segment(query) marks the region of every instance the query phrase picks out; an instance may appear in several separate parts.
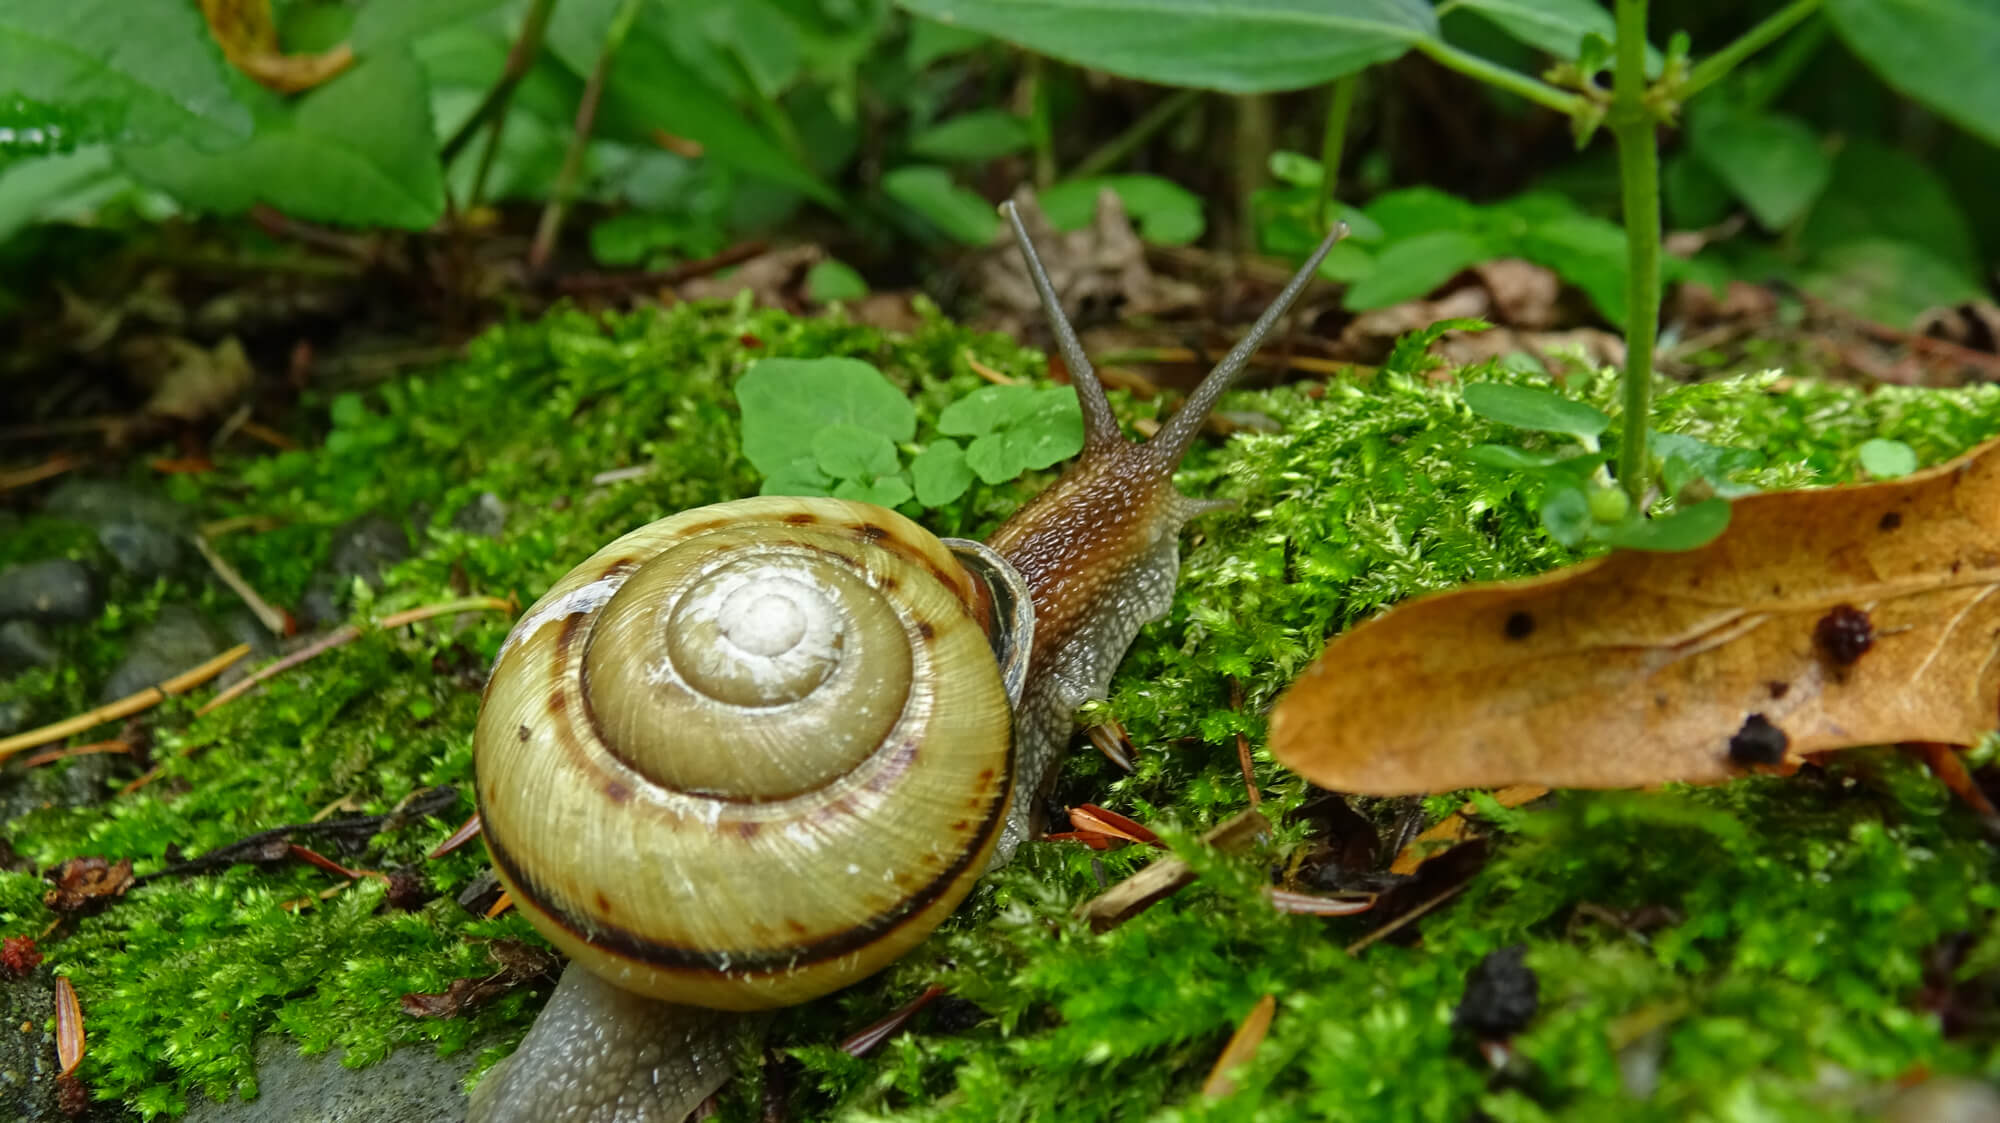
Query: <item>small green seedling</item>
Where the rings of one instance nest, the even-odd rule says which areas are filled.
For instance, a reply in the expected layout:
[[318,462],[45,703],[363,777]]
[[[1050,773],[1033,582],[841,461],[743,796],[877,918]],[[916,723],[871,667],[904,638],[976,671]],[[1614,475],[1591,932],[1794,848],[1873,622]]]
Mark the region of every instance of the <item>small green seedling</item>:
[[1655,463],[1666,494],[1676,497],[1678,509],[1658,517],[1648,517],[1613,479],[1608,466],[1612,455],[1598,441],[1613,420],[1599,409],[1543,389],[1497,383],[1474,383],[1463,387],[1464,402],[1476,415],[1520,429],[1571,437],[1576,444],[1554,451],[1536,451],[1505,444],[1482,444],[1469,449],[1466,456],[1475,463],[1543,480],[1541,519],[1550,536],[1570,547],[1597,542],[1619,548],[1659,551],[1688,551],[1710,542],[1729,525],[1729,499],[1756,490],[1730,481],[1731,472],[1756,465],[1756,455],[1745,450],[1720,448],[1681,434],[1647,432],[1649,459]]
[[937,419],[941,437],[926,442],[904,468],[903,454],[916,435],[916,413],[905,395],[870,364],[853,358],[768,359],[755,362],[737,385],[745,454],[763,476],[762,494],[829,495],[895,507],[914,498],[921,507],[938,508],[963,496],[975,480],[1001,485],[1029,470],[1047,468],[1082,450],[1082,415],[1072,388],[1020,385],[984,387],[947,406]]

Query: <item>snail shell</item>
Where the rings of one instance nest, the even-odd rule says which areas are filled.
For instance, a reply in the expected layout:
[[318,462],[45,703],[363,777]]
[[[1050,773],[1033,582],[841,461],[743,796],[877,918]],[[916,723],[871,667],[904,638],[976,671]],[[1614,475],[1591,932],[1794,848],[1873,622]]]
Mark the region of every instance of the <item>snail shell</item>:
[[[944,543],[893,511],[843,500],[767,497],[685,511],[622,536],[566,575],[525,615],[497,657],[474,740],[479,808],[496,871],[529,921],[567,955],[623,989],[680,1003],[740,1011],[796,1003],[856,981],[905,953],[952,911],[986,867],[1009,804],[1011,765],[1010,694],[979,614],[1001,611],[1003,626],[1025,620],[1025,602],[976,579]],[[1028,645],[1002,626],[1014,652]]]

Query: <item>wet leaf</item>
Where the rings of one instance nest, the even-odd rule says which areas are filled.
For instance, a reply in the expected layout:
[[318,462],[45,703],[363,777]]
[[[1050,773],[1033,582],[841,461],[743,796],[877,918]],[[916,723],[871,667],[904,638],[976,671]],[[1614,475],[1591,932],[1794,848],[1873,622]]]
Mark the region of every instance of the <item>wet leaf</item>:
[[[1281,700],[1271,716],[1271,748],[1278,760],[1332,791],[1395,794],[1526,783],[1571,787],[1622,787],[1673,781],[1717,781],[1806,753],[1902,741],[1972,742],[1994,725],[2000,673],[2000,440],[1946,465],[1887,483],[1756,495],[1737,501],[1729,529],[1707,546],[1685,553],[1620,553],[1537,578],[1471,587],[1410,603],[1338,637]],[[1868,644],[1828,644],[1866,629]]]

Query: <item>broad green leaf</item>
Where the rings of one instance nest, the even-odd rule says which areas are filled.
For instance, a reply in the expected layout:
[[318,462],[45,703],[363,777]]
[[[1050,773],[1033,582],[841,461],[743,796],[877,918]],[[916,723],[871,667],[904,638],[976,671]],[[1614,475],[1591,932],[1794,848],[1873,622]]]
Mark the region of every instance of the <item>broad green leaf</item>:
[[1274,178],[1286,184],[1317,189],[1324,184],[1324,169],[1320,161],[1300,153],[1287,150],[1277,150],[1272,153],[1268,162],[1268,168]]
[[290,103],[232,74],[231,84],[256,116],[256,136],[239,148],[210,155],[180,142],[119,149],[119,161],[136,178],[168,192],[194,208],[236,214],[261,201],[297,218],[350,225],[385,225],[417,230],[430,226],[444,210],[443,182],[428,110],[429,98],[423,71],[407,51],[383,51]]
[[[874,432],[893,444],[911,440],[915,431],[915,412],[906,396],[869,363],[849,358],[764,359],[754,362],[736,384],[736,395],[742,415],[742,445],[746,458],[767,477],[788,469],[812,449],[815,435],[826,427],[846,425]],[[818,465],[808,456],[808,463],[817,471]]]
[[1437,231],[1465,231],[1485,225],[1485,218],[1479,207],[1448,193],[1429,187],[1413,187],[1389,192],[1372,200],[1365,209],[1365,213],[1378,230],[1373,239],[1357,228],[1355,235],[1357,241],[1395,241]]
[[1972,276],[1980,269],[1978,247],[1970,223],[1940,176],[1925,163],[1902,151],[1866,138],[1852,138],[1834,156],[1832,181],[1813,207],[1799,233],[1799,245],[1809,252],[1824,250],[1846,242],[1876,238],[1900,240],[1922,246]]
[[[1478,13],[1514,39],[1562,60],[1575,61],[1579,59],[1585,37],[1594,33],[1608,42],[1615,39],[1616,29],[1611,12],[1596,0],[1457,0],[1456,9]],[[1646,49],[1646,69],[1649,76],[1658,76],[1662,60],[1659,52],[1649,44]]]
[[864,278],[853,268],[838,260],[829,258],[815,263],[808,271],[803,284],[808,301],[819,304],[857,300],[867,296],[870,290]]
[[884,193],[897,203],[921,216],[953,239],[967,245],[982,246],[991,241],[1000,221],[995,206],[976,193],[953,182],[947,169],[932,166],[914,165],[895,169],[882,176],[881,185]]
[[979,163],[1025,149],[1030,144],[1031,135],[1027,125],[1020,117],[1001,109],[989,108],[965,113],[928,127],[909,138],[910,152],[925,158],[947,162]]
[[832,494],[835,480],[819,471],[809,455],[778,465],[775,470],[767,473],[760,487],[759,495],[824,496]]
[[1161,245],[1183,245],[1197,240],[1206,229],[1202,197],[1162,177],[1142,174],[1091,177],[1067,181],[1045,190],[1038,199],[1051,225],[1060,230],[1078,230],[1093,222],[1099,193],[1107,187],[1114,191],[1144,240]]
[[1562,461],[1565,457],[1559,453],[1531,451],[1508,445],[1492,444],[1479,444],[1466,450],[1466,459],[1485,466],[1503,470],[1532,472],[1548,468]]
[[227,85],[228,68],[196,5],[173,0],[13,0],[0,4],[0,103],[20,98],[53,109],[59,123],[79,133],[71,143],[183,141],[210,150],[226,148],[250,138],[253,117]]
[[1660,552],[1679,552],[1695,549],[1710,542],[1726,529],[1730,520],[1730,505],[1727,499],[1711,498],[1654,519],[1636,519],[1603,530],[1601,537],[1610,544],[1619,548]]
[[1623,228],[1605,219],[1579,213],[1538,224],[1521,235],[1514,248],[1525,259],[1552,268],[1566,281],[1582,290],[1602,315],[1612,323],[1622,325],[1625,320],[1628,245]]
[[508,0],[369,0],[354,16],[351,32],[352,46],[364,58],[375,51],[408,43],[427,34],[462,25],[502,6]]
[[1991,144],[2000,145],[2000,36],[2000,5],[1991,0],[1827,0],[1825,14],[1845,44],[1888,85],[1926,104]]
[[880,432],[849,423],[836,423],[823,426],[813,434],[810,444],[817,468],[827,474],[840,479],[868,479],[896,473],[900,464],[894,444]]
[[1782,114],[1745,112],[1723,107],[1691,113],[1688,134],[1691,151],[1744,202],[1761,225],[1772,230],[1784,229],[1809,208],[1831,179],[1833,164],[1816,133],[1806,123]]
[[1949,262],[1924,247],[1908,242],[1885,239],[1867,239],[1844,243],[1814,256],[1799,283],[1808,293],[1881,323],[1902,328],[1910,327],[1919,315],[1932,308],[1986,298],[1983,288]]
[[946,439],[935,442],[927,446],[913,458],[910,469],[917,499],[924,507],[940,507],[958,498],[969,488],[974,477],[966,463],[965,450],[958,442]]
[[1460,271],[1491,256],[1480,237],[1457,230],[1438,230],[1393,242],[1377,254],[1373,271],[1353,285],[1346,294],[1343,305],[1354,312],[1383,307],[1424,296]]
[[1580,437],[1595,437],[1609,427],[1610,417],[1588,404],[1571,400],[1549,390],[1499,383],[1482,382],[1465,385],[1462,392],[1466,406],[1479,416],[1521,429],[1562,433]]
[[939,414],[938,425],[941,432],[956,436],[980,436],[1028,423],[1044,412],[1055,413],[1067,409],[1078,409],[1074,390],[1063,387],[1045,387],[1026,384],[983,386],[952,402]]
[[1876,438],[1864,442],[1857,450],[1858,459],[1864,469],[1872,476],[1879,479],[1886,479],[1904,476],[1914,472],[1918,466],[1918,459],[1914,450],[1902,441]]
[[[840,196],[795,156],[746,119],[728,97],[692,73],[654,25],[672,16],[649,7],[643,10],[656,18],[641,19],[629,32],[613,59],[599,113],[600,133],[649,139],[657,129],[696,142],[708,157],[790,188],[828,206],[840,206]],[[618,5],[604,0],[568,0],[555,6],[547,31],[547,46],[575,73],[586,76],[594,69],[605,46],[606,29]]]
[[108,147],[92,146],[69,153],[33,159],[21,159],[0,167],[0,243],[28,224],[45,219],[60,211],[73,213],[124,180],[116,168]]
[[1752,450],[1713,445],[1685,434],[1653,431],[1647,434],[1649,454],[1661,462],[1661,483],[1667,494],[1676,495],[1697,479],[1705,480],[1719,497],[1733,498],[1756,493],[1759,488],[1731,480],[1732,474],[1757,467],[1763,458]]
[[905,50],[905,62],[913,70],[920,70],[941,59],[970,52],[991,41],[984,33],[924,18],[913,18],[910,22],[909,38]]
[[1437,21],[1426,0],[1239,0],[1226,4],[1208,0],[898,0],[905,9],[947,24],[981,31],[1077,65],[1160,84],[1214,89],[1232,93],[1260,93],[1314,86],[1400,56],[1418,42],[1437,37]]

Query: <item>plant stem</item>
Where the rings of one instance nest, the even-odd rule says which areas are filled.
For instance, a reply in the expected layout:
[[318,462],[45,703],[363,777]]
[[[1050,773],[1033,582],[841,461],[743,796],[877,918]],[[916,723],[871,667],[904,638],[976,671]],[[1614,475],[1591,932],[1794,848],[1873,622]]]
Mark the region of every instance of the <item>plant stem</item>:
[[641,0],[623,0],[607,30],[604,45],[588,78],[580,99],[572,135],[560,170],[528,253],[527,262],[531,270],[540,270],[551,256],[568,201],[576,195],[584,155],[594,126],[594,120],[613,59],[635,21],[641,5]]
[[1584,99],[1580,96],[1460,50],[1434,38],[1422,38],[1412,44],[1422,53],[1444,66],[1571,117],[1576,117],[1584,107]]
[[531,67],[540,50],[542,40],[555,0],[534,0],[510,49],[500,78],[468,117],[441,148],[441,162],[448,167],[454,161],[480,126],[493,119],[496,134],[503,125],[512,95]]
[[1254,252],[1257,244],[1256,216],[1253,201],[1255,192],[1267,182],[1270,155],[1273,149],[1276,124],[1273,98],[1268,94],[1250,94],[1234,97],[1235,118],[1232,177],[1237,206],[1237,244],[1247,252]]
[[1654,352],[1661,295],[1660,267],[1661,227],[1656,119],[1646,101],[1645,59],[1647,0],[1616,0],[1617,35],[1613,95],[1605,118],[1617,144],[1628,250],[1626,305],[1627,362],[1624,377],[1624,434],[1619,457],[1619,477],[1628,496],[1637,506],[1645,492],[1648,463],[1647,433],[1649,428]]
[[1358,86],[1359,72],[1354,72],[1334,80],[1324,131],[1321,153],[1322,179],[1319,209],[1320,229],[1322,233],[1332,228],[1332,209],[1336,200],[1340,166]]
[[1147,140],[1200,100],[1204,91],[1190,88],[1176,91],[1156,104],[1120,134],[1091,153],[1068,172],[1068,178],[1081,178],[1099,174],[1118,164]]
[[1692,67],[1677,93],[1683,102],[1727,74],[1748,57],[1766,46],[1819,9],[1822,0],[1793,0],[1795,1],[1768,17],[1722,50]]
[[1033,151],[1033,178],[1037,189],[1044,189],[1053,183],[1056,177],[1056,164],[1046,70],[1048,63],[1040,54],[1028,53],[1027,58],[1027,71],[1028,119]]

